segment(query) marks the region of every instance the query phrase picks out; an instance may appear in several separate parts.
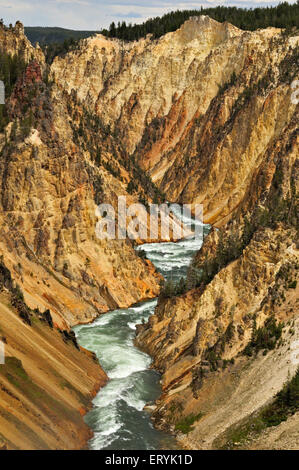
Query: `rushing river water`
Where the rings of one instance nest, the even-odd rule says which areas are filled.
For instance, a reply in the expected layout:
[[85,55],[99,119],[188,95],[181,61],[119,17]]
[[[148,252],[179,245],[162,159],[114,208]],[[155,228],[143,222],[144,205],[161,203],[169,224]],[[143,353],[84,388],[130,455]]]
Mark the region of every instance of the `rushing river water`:
[[[146,403],[156,399],[161,391],[159,382],[160,378],[159,374],[153,370],[149,369],[151,362],[150,356],[141,351],[134,346],[135,329],[137,324],[147,320],[154,310],[158,300],[155,299],[138,304],[127,309],[121,309],[102,315],[91,324],[78,326],[74,328],[79,344],[88,349],[95,352],[100,362],[110,379],[106,386],[101,389],[93,401],[93,408],[85,417],[86,422],[94,432],[94,436],[89,443],[90,449],[133,450],[148,450],[171,449],[175,448],[175,441],[173,437],[155,429],[151,423],[149,413],[142,410]],[[184,276],[194,252],[200,248],[202,240],[197,238],[173,243],[159,243],[142,245],[140,249],[144,250],[149,258],[165,278],[177,280]]]

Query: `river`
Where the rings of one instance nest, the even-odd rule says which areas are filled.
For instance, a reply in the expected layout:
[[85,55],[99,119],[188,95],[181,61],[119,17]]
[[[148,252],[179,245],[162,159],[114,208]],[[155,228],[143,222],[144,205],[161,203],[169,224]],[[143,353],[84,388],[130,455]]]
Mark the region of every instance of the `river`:
[[[158,373],[149,368],[151,361],[151,357],[134,346],[134,341],[136,325],[145,321],[153,314],[158,299],[152,299],[125,309],[119,309],[100,316],[91,324],[77,326],[74,328],[79,344],[85,348],[95,352],[101,365],[108,375],[110,379],[106,386],[101,389],[93,401],[93,409],[85,416],[85,421],[94,432],[94,436],[89,442],[89,448],[97,450],[103,449],[120,450],[149,450],[176,449],[175,439],[171,436],[155,429],[151,422],[149,413],[142,410],[145,404],[158,398],[161,391]],[[166,279],[170,278],[175,281],[186,275],[187,268],[194,253],[201,247],[203,237],[185,240],[175,243],[169,242],[149,244],[144,244],[139,248],[146,252],[147,256]]]

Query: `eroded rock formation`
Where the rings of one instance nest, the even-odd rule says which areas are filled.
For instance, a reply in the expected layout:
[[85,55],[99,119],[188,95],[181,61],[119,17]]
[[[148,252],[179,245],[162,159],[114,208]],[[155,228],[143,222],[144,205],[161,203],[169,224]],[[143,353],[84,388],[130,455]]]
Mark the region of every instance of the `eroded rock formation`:
[[[40,48],[34,49],[24,37],[21,26],[0,30],[0,47],[11,54],[20,53],[26,62],[34,60],[19,79],[7,103],[10,122],[0,136],[0,221],[2,229],[0,252],[14,279],[21,287],[29,307],[50,310],[54,325],[65,330],[76,323],[89,321],[111,308],[127,306],[139,300],[158,295],[161,281],[150,262],[138,258],[129,241],[100,241],[95,237],[96,204],[109,201],[117,210],[117,196],[125,194],[130,202],[162,200],[162,191],[168,200],[184,203],[203,203],[204,220],[222,229],[213,228],[191,266],[188,278],[190,290],[183,295],[159,301],[155,315],[138,329],[137,344],[153,356],[153,364],[162,374],[163,392],[153,416],[156,425],[172,430],[190,415],[198,418],[183,444],[195,448],[222,447],[229,429],[266,405],[296,368],[287,353],[298,336],[298,107],[292,97],[291,83],[298,77],[298,35],[273,28],[251,32],[242,31],[227,23],[221,24],[204,16],[188,20],[180,29],[157,40],[147,37],[136,42],[125,43],[98,35],[83,41],[75,49],[46,67]],[[258,331],[266,336],[264,347],[257,350],[254,334]]]

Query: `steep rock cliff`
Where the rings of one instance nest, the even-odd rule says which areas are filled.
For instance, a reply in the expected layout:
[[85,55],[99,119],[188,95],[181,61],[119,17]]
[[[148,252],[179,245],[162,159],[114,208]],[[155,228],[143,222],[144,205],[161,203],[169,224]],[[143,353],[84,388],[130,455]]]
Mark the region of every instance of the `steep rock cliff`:
[[[77,96],[68,97],[55,83],[47,83],[43,78],[39,62],[30,62],[7,101],[7,106],[10,122],[0,137],[1,153],[0,171],[1,187],[1,224],[3,228],[1,251],[17,282],[22,286],[28,303],[32,306],[50,308],[57,325],[71,325],[92,320],[99,314],[117,306],[124,307],[145,298],[155,296],[159,291],[160,278],[149,261],[144,261],[135,254],[132,242],[125,240],[99,240],[96,236],[96,205],[102,202],[110,203],[117,209],[117,195],[127,196],[128,202],[138,202],[138,197],[152,197],[155,189],[129,157],[123,148],[99,122],[95,121],[78,101]],[[134,195],[127,193],[127,185],[132,178],[135,182],[136,190]]]
[[87,440],[92,434],[81,418],[90,407],[91,400],[97,392],[98,388],[106,383],[107,378],[92,354],[80,348],[71,334],[66,330],[54,329],[50,311],[43,313],[37,310],[31,310],[24,301],[20,290],[15,284],[2,259],[0,263],[0,340],[5,349],[5,364],[0,364],[0,449],[79,449],[85,447]]
[[[92,434],[83,421],[83,417],[99,387],[106,383],[107,377],[90,353],[79,348],[70,329],[71,325],[92,320],[98,315],[116,307],[125,307],[142,299],[156,296],[159,291],[161,279],[150,262],[136,255],[131,240],[99,240],[96,235],[97,214],[96,209],[101,202],[109,202],[117,209],[117,196],[126,195],[129,202],[137,202],[141,198],[160,198],[159,192],[105,127],[93,119],[74,94],[69,98],[59,86],[49,80],[42,52],[39,48],[33,48],[24,36],[22,25],[18,24],[13,28],[0,27],[0,51],[4,58],[4,67],[22,64],[18,77],[6,97],[5,110],[8,124],[0,131],[0,220],[2,237],[0,244],[1,266],[7,278],[0,286],[0,340],[5,343],[5,364],[0,366],[0,447],[11,449],[76,449],[84,447]],[[127,193],[128,183],[134,179],[134,194]]]
[[35,59],[41,64],[44,64],[45,61],[43,52],[39,46],[33,47],[29,40],[27,38],[24,33],[24,28],[21,22],[17,21],[14,27],[6,27],[2,22],[0,25],[0,47],[1,51],[11,55],[20,54],[25,61],[28,62]]
[[[87,40],[81,48],[68,54],[63,58],[56,58],[51,67],[52,77],[69,93],[74,89],[89,109],[98,114],[106,125],[110,126],[129,151],[144,169],[148,170],[153,180],[165,193],[168,200],[186,203],[203,203],[205,222],[221,225],[232,217],[249,190],[252,176],[274,139],[279,140],[283,134],[294,114],[297,105],[292,104],[290,83],[298,74],[298,34],[289,35],[278,29],[270,28],[253,32],[242,31],[227,23],[219,23],[205,16],[191,18],[176,31],[154,41],[150,37],[130,43],[107,39],[100,35]],[[71,67],[75,62],[79,67]]]
[[[293,359],[298,353],[298,239],[298,108],[280,138],[272,141],[259,166],[254,172],[249,189],[235,213],[235,218],[218,230],[213,228],[190,266],[188,280],[190,290],[183,295],[169,299],[160,299],[154,315],[150,318],[149,323],[138,328],[137,344],[154,356],[153,365],[162,372],[163,394],[157,402],[154,419],[158,426],[178,431],[190,416],[198,418],[187,437],[180,436],[185,445],[195,448],[216,448],[226,446],[233,429],[265,407],[282,388],[287,379],[296,373],[298,361]],[[296,434],[292,430],[298,417],[290,418],[290,436],[285,425],[286,442],[280,448],[296,447]],[[255,446],[262,448],[262,440]],[[249,442],[248,448],[255,445]]]

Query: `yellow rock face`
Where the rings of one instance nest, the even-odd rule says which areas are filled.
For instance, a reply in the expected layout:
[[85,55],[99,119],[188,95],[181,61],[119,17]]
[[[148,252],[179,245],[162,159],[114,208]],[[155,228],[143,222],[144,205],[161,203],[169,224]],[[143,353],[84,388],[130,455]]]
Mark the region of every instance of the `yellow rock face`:
[[107,379],[106,375],[92,358],[90,353],[78,350],[71,341],[64,342],[62,336],[57,329],[52,329],[43,321],[33,316],[31,326],[23,322],[15,308],[11,304],[11,297],[6,290],[0,293],[0,340],[5,342],[5,364],[0,364],[0,448],[10,449],[81,449],[86,447],[87,440],[91,437],[91,432],[85,424],[82,417],[90,407],[91,401],[98,389],[106,383]]
[[[287,93],[276,116],[268,115],[269,122],[273,121],[273,128],[279,127],[279,134],[270,141],[265,152],[258,153],[259,163],[250,170],[249,160],[244,166],[244,171],[251,172],[247,190],[242,194],[235,182],[243,179],[239,163],[230,162],[234,170],[229,174],[225,168],[214,173],[214,186],[205,175],[208,190],[215,191],[216,202],[220,191],[216,185],[219,180],[222,194],[225,188],[235,189],[241,199],[234,211],[230,212],[224,203],[220,214],[227,210],[226,224],[222,219],[220,231],[213,228],[193,262],[193,266],[200,272],[210,262],[210,278],[185,294],[168,300],[160,299],[155,314],[150,319],[148,325],[138,327],[137,344],[153,356],[154,366],[162,372],[163,394],[157,402],[157,408],[154,413],[155,423],[161,428],[175,431],[177,425],[189,416],[203,415],[194,425],[186,437],[179,433],[179,438],[183,445],[195,449],[211,449],[227,445],[228,433],[241,423],[246,422],[274,398],[275,394],[282,389],[289,376],[293,376],[298,366],[291,358],[292,348],[298,343],[298,268],[299,264],[298,239],[298,197],[299,185],[298,162],[298,107],[288,105],[289,97]],[[265,346],[257,355],[254,351],[249,360],[243,350],[251,342],[254,329],[264,327],[269,318],[275,318],[276,323],[283,321],[285,325],[281,339],[270,353]],[[283,427],[284,432],[274,431],[268,435],[264,448],[287,448],[296,448],[297,435],[293,428],[298,420],[297,414]],[[263,448],[262,437],[256,444],[250,441],[246,443],[246,448]],[[221,163],[213,153],[209,165],[211,171]],[[251,234],[240,250],[237,245],[244,239],[245,225]],[[212,263],[228,255],[230,257],[215,270]],[[271,93],[264,108],[282,92],[277,90]],[[250,147],[253,155],[260,144],[259,138]],[[214,199],[207,199],[207,207],[213,207]],[[241,126],[239,142],[242,142],[244,128]],[[250,122],[251,133],[254,132],[254,123]],[[227,181],[226,186],[221,179],[221,174]],[[251,108],[253,113],[256,109],[256,102]],[[280,128],[282,118],[285,124]],[[219,140],[219,146],[225,141]],[[229,245],[229,252],[224,248]]]
[[[274,231],[269,229],[256,235],[240,257],[218,273],[203,291],[199,288],[191,290],[182,296],[167,300],[160,300],[154,314],[147,325],[138,328],[137,344],[154,358],[153,366],[161,372],[163,393],[158,401],[154,416],[156,425],[164,429],[172,430],[186,416],[203,413],[204,417],[195,424],[192,432],[185,437],[178,435],[184,446],[192,448],[216,448],[219,439],[229,427],[257,411],[281,389],[288,378],[295,373],[297,366],[291,361],[290,348],[299,339],[298,320],[298,287],[290,289],[291,282],[281,281],[281,273],[289,268],[289,279],[298,279],[298,250],[293,242],[296,233],[280,228]],[[279,346],[264,357],[261,353],[250,360],[241,353],[250,340],[254,321],[259,329],[272,314],[278,322],[283,320],[286,326]],[[294,436],[290,439],[290,445],[295,446]],[[217,368],[212,362],[217,356]]]
[[[129,202],[138,202],[138,194],[128,195],[126,188],[133,175],[126,152],[112,142],[112,136],[104,137],[97,128],[91,131],[86,125],[88,117],[76,99],[66,99],[63,91],[58,85],[47,86],[41,79],[39,68],[43,69],[44,59],[41,51],[32,47],[25,37],[20,24],[12,30],[0,29],[0,49],[12,55],[19,54],[27,62],[34,58],[35,64],[17,84],[6,104],[11,121],[0,135],[0,218],[1,232],[0,251],[1,259],[10,271],[14,283],[19,285],[27,306],[40,311],[50,310],[54,328],[49,327],[34,313],[31,327],[20,318],[5,284],[0,286],[0,341],[5,340],[6,364],[0,366],[0,448],[17,449],[77,449],[85,447],[91,434],[83,419],[97,390],[107,382],[106,375],[88,351],[79,350],[69,341],[65,343],[59,330],[69,331],[71,326],[92,321],[97,315],[119,307],[126,307],[138,301],[156,296],[160,289],[160,277],[151,263],[137,256],[130,240],[99,240],[96,236],[96,207],[101,202],[111,202],[116,208],[118,195],[127,195]],[[30,96],[30,102],[32,127],[24,134],[23,109]],[[95,165],[94,153],[100,149],[105,166]],[[86,126],[84,138],[73,127],[75,122]],[[136,189],[140,190],[141,183],[136,182]],[[91,134],[94,141],[90,146]]]
[[[193,116],[199,100],[203,100],[207,104],[210,97],[219,90],[215,81],[208,97],[203,90],[198,89],[198,84],[202,77],[197,77],[199,64],[202,64],[212,50],[229,39],[241,35],[241,31],[229,24],[221,24],[207,17],[191,18],[176,32],[167,34],[157,41],[151,41],[149,37],[136,42],[125,44],[117,40],[109,40],[100,35],[87,40],[80,50],[69,53],[65,58],[56,58],[51,67],[52,77],[69,92],[73,89],[77,91],[79,97],[105,121],[118,130],[131,153],[140,141],[145,128],[155,118],[169,115],[175,103],[185,99],[189,99],[186,120]],[[76,64],[75,68],[70,64]],[[152,166],[153,162],[146,168]]]
[[43,65],[45,61],[43,52],[39,46],[33,47],[30,42],[24,34],[24,28],[21,22],[17,21],[14,27],[8,29],[3,26],[4,25],[0,26],[0,49],[9,54],[14,55],[17,53],[20,53],[25,61],[28,62],[34,59]]
[[[127,184],[133,176],[125,167],[127,156],[123,150],[113,145],[112,137],[108,136],[103,144],[97,128],[94,132],[99,141],[96,145],[107,165],[114,165],[119,176],[115,176],[103,167],[97,167],[91,157],[96,147],[83,148],[90,137],[88,126],[81,144],[75,143],[72,117],[69,113],[76,112],[79,119],[83,119],[84,112],[81,106],[68,101],[59,86],[53,85],[49,93],[40,82],[35,93],[37,102],[33,101],[35,125],[27,137],[23,140],[19,130],[17,140],[13,147],[6,147],[6,139],[12,139],[12,122],[8,125],[5,134],[0,135],[2,189],[1,193],[0,214],[2,233],[0,250],[15,279],[23,289],[26,299],[31,307],[50,308],[56,324],[60,327],[93,320],[98,314],[117,307],[126,307],[140,300],[156,296],[159,291],[160,277],[150,262],[146,262],[136,255],[132,244],[125,240],[98,240],[96,236],[96,202],[108,202],[117,208],[117,196],[123,195],[128,197],[128,203],[138,202],[138,195],[132,196],[126,192]],[[16,36],[16,47],[18,37],[24,44],[26,58],[34,50],[22,34],[5,30],[5,37]],[[26,95],[26,86],[20,89],[21,96],[12,96],[16,115],[18,115],[17,105]]]
[[249,190],[252,176],[274,139],[280,138],[295,112],[296,106],[291,103],[291,87],[281,78],[287,63],[282,63],[286,57],[298,44],[299,36],[287,37],[279,29],[273,28],[251,32],[242,31],[227,23],[220,24],[206,16],[192,18],[184,23],[181,28],[153,42],[150,37],[128,44],[98,35],[86,41],[81,48],[68,54],[63,58],[56,57],[50,69],[53,79],[69,92],[75,89],[82,101],[116,132],[118,136],[144,169],[149,170],[154,181],[166,194],[168,200],[203,204],[205,221],[214,224],[224,224],[232,216]]

